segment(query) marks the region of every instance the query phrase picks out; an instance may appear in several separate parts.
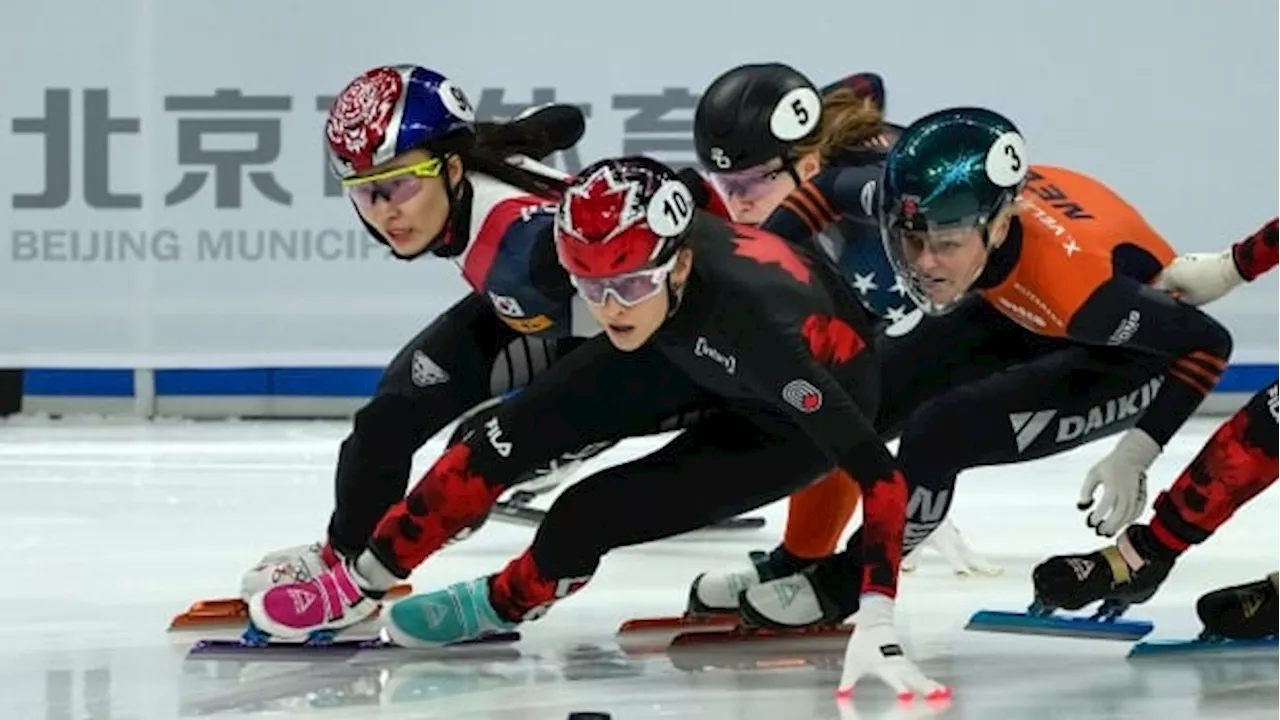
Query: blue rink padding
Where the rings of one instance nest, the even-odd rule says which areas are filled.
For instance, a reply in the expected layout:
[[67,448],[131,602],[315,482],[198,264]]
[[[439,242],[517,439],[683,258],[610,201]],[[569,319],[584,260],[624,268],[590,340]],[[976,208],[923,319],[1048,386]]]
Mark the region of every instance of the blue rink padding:
[[1034,615],[1024,612],[1015,612],[982,610],[975,613],[964,629],[987,632],[1130,641],[1137,641],[1154,630],[1153,624],[1148,621],[1116,619],[1108,620],[1096,620],[1086,616],[1077,617],[1060,615]]
[[[311,397],[372,397],[383,368],[371,367],[335,367],[287,368],[196,369],[171,369],[154,371],[156,396],[278,396]],[[31,368],[23,371],[23,393],[27,396],[132,397],[134,393],[133,369],[53,369]],[[1279,370],[1277,364],[1241,364],[1229,366],[1214,392],[1252,394],[1276,380]]]
[[1136,643],[1126,656],[1131,659],[1158,658],[1171,658],[1192,655],[1227,655],[1245,657],[1276,657],[1278,650],[1277,637],[1272,637],[1259,640],[1156,640]]

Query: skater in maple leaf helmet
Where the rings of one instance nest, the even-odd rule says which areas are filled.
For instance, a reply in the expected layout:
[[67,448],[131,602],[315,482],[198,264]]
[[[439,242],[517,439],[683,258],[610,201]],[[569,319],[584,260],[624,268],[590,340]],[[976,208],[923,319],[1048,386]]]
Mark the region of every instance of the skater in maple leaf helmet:
[[[899,339],[896,351],[884,348],[886,387],[903,362],[920,363],[895,392],[916,393],[902,431],[897,458],[911,490],[903,551],[908,551],[944,516],[953,499],[957,474],[964,468],[1053,454],[1120,432],[1115,448],[1086,473],[1078,507],[1087,512],[1099,488],[1104,496],[1084,521],[1099,534],[1112,536],[1142,512],[1146,470],[1218,380],[1231,350],[1231,337],[1222,325],[1199,309],[1177,301],[1151,285],[1176,254],[1133,207],[1100,182],[1065,168],[1032,164],[1025,140],[1010,119],[982,108],[951,108],[926,115],[904,130],[887,159],[875,200],[885,249],[909,293],[939,322],[930,333],[913,332]],[[859,572],[856,553],[842,553],[842,564],[820,563],[804,578],[812,588],[831,588]],[[998,327],[973,322],[970,308],[986,304],[1023,328],[1010,336]],[[984,355],[1003,363],[1003,371],[975,380],[966,376],[974,360]],[[897,395],[886,390],[882,404],[899,403]]]
[[[706,192],[722,196],[735,222],[762,223],[766,229],[831,256],[869,313],[878,319],[877,344],[915,330],[924,315],[904,293],[883,250],[871,202],[888,150],[902,128],[886,122],[884,80],[872,73],[856,73],[819,90],[808,77],[786,64],[769,63],[740,65],[718,76],[702,95],[694,114],[695,147],[710,185]],[[690,591],[689,612],[717,614],[738,611],[742,592],[760,583],[789,576],[834,553],[858,502],[857,486],[836,472],[791,496],[784,540],[770,553],[752,552],[752,561],[698,575]],[[1001,570],[974,553],[947,519],[925,541],[946,558],[959,576],[998,574]],[[855,610],[827,604],[828,612],[812,614],[813,604],[787,603],[790,623],[837,622]],[[924,547],[924,543],[903,561],[904,571]],[[892,440],[898,427],[881,428],[886,440]]]
[[695,208],[692,194],[670,169],[646,157],[603,160],[582,171],[565,192],[555,218],[559,261],[605,331],[548,369],[517,396],[499,406],[483,428],[447,450],[406,497],[384,516],[365,551],[308,582],[281,586],[251,597],[249,607],[254,626],[270,635],[295,638],[349,626],[374,612],[377,597],[442,547],[443,540],[481,515],[523,469],[590,442],[619,439],[689,405],[715,410],[655,452],[580,480],[555,499],[530,548],[499,572],[395,603],[385,616],[391,638],[405,645],[449,644],[516,628],[586,585],[609,550],[673,536],[778,500],[838,465],[860,484],[865,501],[860,590],[863,599],[852,644],[863,649],[855,675],[873,671],[903,693],[946,694],[902,655],[894,637],[893,612],[904,518],[905,482],[869,422],[876,404],[878,363],[864,341],[870,321],[833,266],[758,229],[728,224]]
[[[1118,612],[1127,604],[1149,601],[1169,574],[1177,558],[1193,546],[1205,542],[1247,502],[1275,483],[1280,472],[1277,462],[1277,382],[1273,382],[1260,391],[1218,429],[1169,489],[1161,492],[1154,502],[1154,516],[1148,524],[1133,524],[1123,531],[1115,544],[1087,554],[1050,557],[1034,569],[1033,578],[1037,599],[1047,606],[1076,610],[1101,599]],[[1158,278],[1155,286],[1177,294],[1180,300],[1199,306],[1211,302],[1245,281],[1251,281],[1277,264],[1278,222],[1274,219],[1248,238],[1220,254],[1195,254],[1179,257]],[[1276,572],[1256,582],[1214,590],[1199,599],[1196,609],[1208,638],[1259,639],[1277,635],[1278,612]],[[1082,577],[1074,569],[1090,568]]]
[[572,106],[555,105],[534,109],[507,123],[481,122],[462,88],[441,73],[421,66],[400,65],[373,68],[352,79],[334,100],[323,129],[330,165],[340,180],[358,220],[401,261],[435,258],[452,261],[473,290],[427,325],[403,347],[386,368],[373,398],[355,414],[352,431],[342,443],[335,472],[336,502],[322,541],[269,553],[241,581],[244,597],[277,583],[309,578],[346,555],[357,554],[367,543],[379,518],[405,495],[413,453],[441,429],[478,406],[527,383],[586,336],[598,331],[556,260],[552,233],[553,211],[566,176],[536,160],[574,145],[584,132],[583,114]]

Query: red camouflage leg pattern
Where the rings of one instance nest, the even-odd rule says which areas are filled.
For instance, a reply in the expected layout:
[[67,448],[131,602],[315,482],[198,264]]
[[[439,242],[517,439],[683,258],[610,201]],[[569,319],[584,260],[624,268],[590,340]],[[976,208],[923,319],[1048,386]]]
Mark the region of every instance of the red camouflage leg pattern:
[[[1249,500],[1275,482],[1279,473],[1275,448],[1276,425],[1264,393],[1274,396],[1275,385],[1265,390],[1223,424],[1168,490],[1161,492],[1155,503],[1155,516],[1150,526],[1154,537],[1171,551],[1181,553],[1191,545],[1201,543]],[[1261,447],[1258,439],[1270,433],[1272,447]]]
[[530,621],[542,616],[554,602],[564,598],[580,589],[590,581],[591,575],[569,578],[548,578],[539,570],[530,550],[526,550],[522,555],[512,561],[490,581],[490,603],[499,616],[511,622]]
[[861,551],[864,564],[862,583],[862,593],[873,592],[883,594],[891,598],[896,597],[897,581],[902,558],[907,510],[907,483],[901,471],[894,468],[889,476],[876,479],[872,482],[859,481],[859,485],[862,490],[864,519]]
[[506,487],[491,485],[480,475],[473,472],[468,463],[472,450],[466,443],[459,443],[445,452],[410,491],[406,497],[387,512],[376,528],[371,542],[381,561],[393,572],[403,578],[461,531],[471,526],[489,512]]

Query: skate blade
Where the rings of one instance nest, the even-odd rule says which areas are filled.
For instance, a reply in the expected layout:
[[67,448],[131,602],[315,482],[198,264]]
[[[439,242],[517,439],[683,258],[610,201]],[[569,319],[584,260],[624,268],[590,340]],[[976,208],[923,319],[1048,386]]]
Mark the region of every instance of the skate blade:
[[1130,650],[1126,657],[1130,659],[1165,658],[1175,658],[1190,655],[1227,655],[1245,657],[1276,657],[1278,650],[1277,637],[1271,637],[1257,640],[1204,640],[1200,639],[1182,640],[1156,640],[1137,643]]
[[713,631],[730,629],[738,625],[740,618],[737,614],[728,613],[724,614],[692,614],[681,616],[638,618],[625,621],[620,626],[616,634],[622,635],[645,632],[687,631],[704,629]]
[[369,652],[392,653],[399,655],[411,654],[415,657],[437,655],[452,655],[474,649],[505,648],[509,654],[518,652],[505,647],[521,639],[520,633],[513,631],[488,635],[484,637],[431,649],[407,648],[394,644],[380,634],[369,637],[352,637],[341,632],[334,634],[332,639],[318,641],[310,639],[270,639],[264,644],[250,644],[241,639],[203,639],[195,643],[188,652],[188,658],[250,658],[255,660],[296,661],[311,661],[321,659],[346,659],[358,653]]
[[759,529],[766,525],[766,520],[762,517],[750,516],[752,517],[736,517],[721,521],[708,526],[702,529],[704,531],[729,531]]
[[736,614],[688,614],[683,616],[676,616],[632,619],[622,623],[617,632],[617,641],[620,649],[625,653],[632,656],[644,656],[660,654],[666,651],[674,638],[683,633],[709,632],[729,630],[739,624],[742,619]]
[[[242,628],[249,620],[248,606],[241,598],[223,598],[196,602],[185,612],[174,617],[167,630],[171,632],[204,629],[216,630]],[[393,587],[387,592],[385,599],[390,600],[400,598],[412,593],[412,586],[408,584],[400,584]]]
[[796,642],[808,647],[815,640],[824,640],[837,639],[843,644],[853,632],[855,625],[846,623],[838,625],[824,625],[802,628],[786,629],[763,628],[744,626],[737,626],[728,630],[684,632],[675,636],[670,643],[671,648],[725,644],[749,643],[787,644]]
[[979,611],[971,617],[965,629],[986,632],[1131,641],[1136,641],[1153,631],[1152,622],[1117,619],[1111,620],[1095,620],[1091,618],[1055,615],[1040,616],[1023,613],[996,611]]

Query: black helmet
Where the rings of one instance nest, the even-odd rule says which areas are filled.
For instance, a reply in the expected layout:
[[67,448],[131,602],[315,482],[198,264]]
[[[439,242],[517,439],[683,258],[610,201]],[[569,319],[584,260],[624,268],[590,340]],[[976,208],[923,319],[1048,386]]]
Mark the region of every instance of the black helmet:
[[743,65],[732,69],[715,79],[700,98],[694,116],[694,141],[699,160],[706,170],[716,173],[735,172],[763,164],[775,158],[789,159],[791,146],[816,130],[819,125],[822,101],[817,89],[807,77],[789,66],[777,63]]
[[886,253],[909,293],[926,312],[939,313],[953,308],[959,298],[941,303],[929,299],[923,289],[922,277],[913,269],[908,255],[919,252],[927,241],[950,229],[978,229],[985,244],[989,242],[989,223],[1014,202],[1025,183],[1029,162],[1024,140],[1014,124],[1002,115],[982,108],[953,108],[932,113],[914,122],[903,131],[888,156],[878,192],[877,212]]

